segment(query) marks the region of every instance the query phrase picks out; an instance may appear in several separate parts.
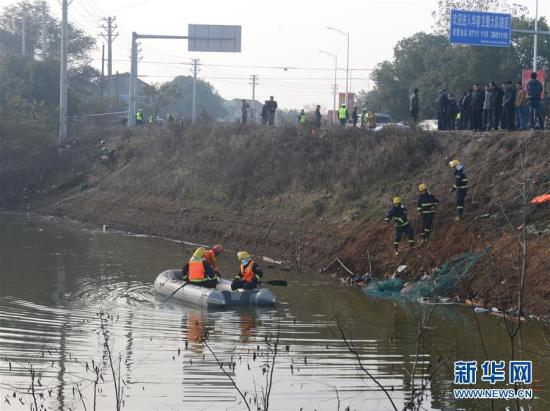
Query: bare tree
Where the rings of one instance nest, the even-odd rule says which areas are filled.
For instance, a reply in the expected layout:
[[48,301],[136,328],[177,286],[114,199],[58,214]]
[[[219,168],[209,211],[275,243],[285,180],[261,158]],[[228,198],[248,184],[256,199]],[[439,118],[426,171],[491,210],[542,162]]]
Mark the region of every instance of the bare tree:
[[376,378],[372,373],[368,371],[366,367],[364,366],[356,349],[353,345],[353,341],[349,341],[341,324],[339,319],[337,319],[337,324],[338,330],[343,341],[349,352],[354,356],[357,363],[359,367],[385,394],[392,406],[395,411],[399,411],[398,410],[389,392]]
[[[105,326],[103,317],[104,313],[102,311],[99,316],[100,318],[100,326],[101,330],[104,340],[104,345],[107,351],[108,357],[109,362],[112,375],[115,392],[116,406],[116,410],[120,411],[122,403],[121,396],[120,371],[120,358],[119,356],[118,377],[116,373],[113,362],[113,358],[109,344],[109,340],[107,332]],[[95,401],[95,395],[94,398]]]
[[207,339],[205,337],[202,342],[204,345],[212,355],[222,371],[230,381],[234,388],[238,393],[242,399],[248,410],[251,411],[251,409],[245,394],[238,386],[235,381],[231,374],[226,370],[223,363],[217,356],[208,343]]

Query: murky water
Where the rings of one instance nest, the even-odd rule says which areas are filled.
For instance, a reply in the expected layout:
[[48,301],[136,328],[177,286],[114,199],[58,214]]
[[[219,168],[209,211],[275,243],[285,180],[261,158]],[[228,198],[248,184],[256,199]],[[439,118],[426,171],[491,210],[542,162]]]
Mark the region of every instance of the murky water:
[[[342,339],[337,326],[339,321],[355,348],[364,367],[386,389],[399,410],[411,395],[412,371],[415,367],[414,385],[423,392],[423,409],[491,409],[489,400],[456,403],[453,397],[453,360],[476,360],[481,363],[485,358],[473,314],[466,307],[440,306],[435,309],[424,342],[417,351],[417,318],[430,307],[365,298],[359,290],[336,287],[332,281],[323,281],[311,274],[279,272],[266,268],[267,278],[288,279],[288,288],[273,288],[281,303],[268,309],[248,308],[208,311],[171,301],[163,304],[151,287],[156,275],[166,268],[179,267],[192,250],[167,241],[87,230],[78,225],[21,215],[0,214],[0,410],[29,409],[34,404],[31,373],[35,372],[34,389],[37,405],[50,409],[93,409],[95,390],[97,410],[116,409],[115,381],[125,410],[240,410],[246,408],[231,379],[251,402],[250,409],[257,409],[254,400],[262,401],[271,373],[273,354],[266,346],[279,335],[278,351],[274,363],[269,410],[382,410],[393,409],[383,390],[362,370]],[[549,388],[546,382],[550,377],[550,333],[541,324],[526,324],[519,338],[516,357],[533,361],[535,399],[523,405],[538,410],[550,410]],[[499,319],[489,315],[477,316],[489,359],[509,359],[506,334]],[[230,252],[222,260],[222,271],[231,277],[238,268]],[[516,403],[496,401],[495,410]],[[111,353],[112,370],[105,341]],[[206,333],[207,346],[201,341]]]

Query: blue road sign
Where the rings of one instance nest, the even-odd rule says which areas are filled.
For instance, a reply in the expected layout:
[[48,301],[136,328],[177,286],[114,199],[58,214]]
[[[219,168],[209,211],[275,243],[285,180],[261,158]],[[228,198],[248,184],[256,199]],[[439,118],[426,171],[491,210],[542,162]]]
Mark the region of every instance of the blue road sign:
[[487,46],[500,47],[509,47],[511,40],[511,30],[512,16],[508,14],[458,10],[451,10],[450,42],[460,44]]

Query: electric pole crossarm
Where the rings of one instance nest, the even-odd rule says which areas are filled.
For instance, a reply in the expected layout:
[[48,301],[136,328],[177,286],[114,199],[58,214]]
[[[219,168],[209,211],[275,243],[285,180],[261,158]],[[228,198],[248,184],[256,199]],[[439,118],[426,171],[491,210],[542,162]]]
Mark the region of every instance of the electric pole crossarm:
[[516,33],[528,34],[545,35],[549,35],[550,37],[550,31],[531,30],[523,29],[512,29],[511,32]]
[[[220,37],[219,38],[215,37],[195,37],[185,36],[163,35],[157,35],[141,34],[137,34],[137,39],[159,39],[188,40],[195,40],[214,41],[218,41],[227,40],[226,38]],[[292,67],[287,67],[290,68]]]
[[183,39],[189,39],[189,37],[187,36],[181,36],[161,35],[156,35],[140,34],[136,34],[138,40],[139,39],[172,39],[176,40]]

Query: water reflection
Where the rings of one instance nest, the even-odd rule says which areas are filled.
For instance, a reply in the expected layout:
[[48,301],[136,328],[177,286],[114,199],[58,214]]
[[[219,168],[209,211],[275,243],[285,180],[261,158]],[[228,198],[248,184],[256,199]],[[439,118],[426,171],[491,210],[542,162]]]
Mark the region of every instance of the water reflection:
[[[267,339],[279,333],[280,338],[270,409],[332,410],[349,406],[351,410],[387,410],[390,404],[377,385],[360,370],[355,359],[339,336],[337,325],[339,320],[356,349],[363,365],[388,389],[399,408],[410,398],[412,383],[411,372],[417,359],[414,385],[419,388],[423,376],[431,376],[425,391],[424,408],[439,409],[456,405],[450,396],[453,360],[458,359],[484,359],[473,315],[463,309],[451,306],[438,306],[429,325],[426,342],[417,348],[417,318],[431,308],[405,303],[367,299],[358,291],[336,287],[330,282],[323,283],[312,275],[268,271],[270,278],[288,279],[289,288],[272,288],[282,302],[273,308],[244,308],[221,311],[208,311],[171,301],[163,304],[150,286],[156,274],[167,268],[180,266],[190,250],[162,241],[88,231],[76,226],[20,216],[0,215],[0,381],[2,408],[7,407],[6,396],[12,399],[8,409],[28,409],[29,364],[40,371],[44,405],[49,409],[84,409],[77,390],[82,392],[89,409],[94,393],[94,364],[101,369],[102,377],[97,386],[97,409],[113,409],[115,400],[113,382],[105,343],[109,343],[117,373],[119,361],[126,410],[199,409],[220,410],[245,408],[220,363],[253,402],[266,384]],[[518,357],[534,361],[538,400],[535,409],[550,409],[545,381],[549,378],[550,362],[540,326],[527,324],[522,331]],[[499,319],[479,316],[481,330],[492,359],[506,359],[509,352]],[[224,272],[235,272],[234,260],[221,258],[221,267]],[[469,409],[485,410],[487,402],[460,404]],[[100,312],[104,312],[107,342],[100,330]],[[204,344],[204,337],[218,358],[214,358]],[[17,390],[17,398],[9,397]]]

